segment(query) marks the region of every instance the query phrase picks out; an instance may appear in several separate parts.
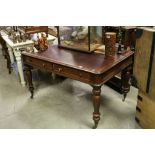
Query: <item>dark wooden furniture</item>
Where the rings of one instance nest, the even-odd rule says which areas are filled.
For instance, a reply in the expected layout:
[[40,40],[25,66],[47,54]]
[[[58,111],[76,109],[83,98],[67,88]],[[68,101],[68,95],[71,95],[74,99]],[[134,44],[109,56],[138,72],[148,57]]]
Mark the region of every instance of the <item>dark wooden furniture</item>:
[[47,37],[48,37],[48,26],[31,26],[27,27],[25,26],[22,26],[18,27],[18,29],[20,32],[28,34],[28,35],[41,32],[45,32]]
[[7,45],[5,41],[2,37],[0,33],[0,43],[2,46],[2,53],[4,57],[7,61],[7,68],[10,75],[11,73],[12,67],[11,66],[11,62],[9,54]]
[[136,31],[137,27],[133,26],[123,26],[122,29],[122,43],[125,47],[125,48],[129,47],[133,50],[135,50],[136,38]]
[[128,83],[130,75],[128,69],[129,71],[131,64],[132,66],[132,57],[133,53],[132,51],[124,52],[124,53],[120,55],[116,55],[113,59],[110,57],[105,58],[104,54],[100,54],[94,53],[90,54],[82,52],[72,51],[74,50],[61,49],[56,46],[51,45],[48,49],[47,51],[40,53],[31,53],[23,52],[22,55],[23,61],[25,68],[27,80],[31,94],[31,98],[33,98],[33,94],[34,88],[32,82],[32,76],[31,69],[34,68],[44,69],[65,77],[71,78],[88,84],[92,86],[93,88],[92,95],[93,93],[93,104],[94,106],[93,119],[95,123],[94,128],[96,128],[100,119],[100,114],[99,110],[100,104],[100,100],[101,88],[104,83],[110,79],[115,75],[122,71],[122,76],[124,96],[124,98],[129,90],[129,85]]

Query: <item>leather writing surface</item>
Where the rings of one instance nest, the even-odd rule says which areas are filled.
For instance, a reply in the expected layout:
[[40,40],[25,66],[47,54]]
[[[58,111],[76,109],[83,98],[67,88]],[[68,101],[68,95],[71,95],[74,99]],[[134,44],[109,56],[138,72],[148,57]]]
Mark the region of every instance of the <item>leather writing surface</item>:
[[114,57],[113,58],[109,57],[105,58],[106,57],[102,54],[94,53],[89,53],[81,52],[70,50],[59,48],[55,45],[50,45],[47,51],[38,53],[23,53],[24,55],[28,55],[32,57],[44,60],[51,62],[54,62],[58,64],[63,65],[74,68],[89,72],[96,74],[100,74],[106,71],[112,67],[116,65],[120,62],[133,55],[133,53],[132,51],[124,52],[124,54],[117,55]]

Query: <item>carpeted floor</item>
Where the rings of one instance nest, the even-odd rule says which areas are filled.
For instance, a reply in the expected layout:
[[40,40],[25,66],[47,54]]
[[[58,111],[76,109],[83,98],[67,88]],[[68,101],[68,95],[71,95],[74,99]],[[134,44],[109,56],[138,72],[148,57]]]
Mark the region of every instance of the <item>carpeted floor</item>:
[[[39,128],[43,129],[46,128],[71,129],[92,128],[93,124],[92,116],[93,108],[91,97],[91,93],[92,89],[89,85],[76,81],[69,79],[65,79],[58,77],[54,80],[50,74],[46,72],[36,71],[36,69],[33,73],[35,89],[34,100],[30,99],[30,94],[27,87],[22,87],[19,82],[18,74],[14,70],[11,75],[8,74],[8,70],[6,68],[6,61],[2,55],[2,51],[0,51],[0,128]],[[137,90],[132,87],[130,92],[129,92],[125,102],[122,102],[122,95],[121,95],[107,86],[102,86],[102,98],[100,110],[101,114],[101,119],[99,123],[98,128],[121,128],[125,129],[130,128],[140,128],[135,121],[134,117],[135,117],[136,102]]]

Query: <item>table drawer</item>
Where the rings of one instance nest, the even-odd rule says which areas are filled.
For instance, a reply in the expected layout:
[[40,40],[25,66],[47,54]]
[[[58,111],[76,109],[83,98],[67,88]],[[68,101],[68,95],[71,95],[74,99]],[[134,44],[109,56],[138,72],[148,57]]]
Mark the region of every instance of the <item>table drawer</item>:
[[55,73],[69,77],[71,77],[71,78],[80,80],[81,78],[81,80],[85,79],[86,80],[90,80],[91,75],[90,74],[90,73],[78,70],[73,68],[67,67],[61,65],[55,64],[53,64],[53,68]]
[[29,57],[25,57],[24,61],[25,59],[25,63],[29,63],[27,64],[38,67],[42,69],[44,69],[51,70],[52,72],[53,68],[53,64],[49,62],[47,62],[43,60],[33,58]]

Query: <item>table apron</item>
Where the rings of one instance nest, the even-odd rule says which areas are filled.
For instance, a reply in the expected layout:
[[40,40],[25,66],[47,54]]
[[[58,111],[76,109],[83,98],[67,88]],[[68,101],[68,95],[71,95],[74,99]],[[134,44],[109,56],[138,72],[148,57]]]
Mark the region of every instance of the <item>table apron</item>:
[[130,57],[119,63],[105,72],[103,73],[97,74],[85,71],[70,67],[59,64],[55,64],[57,63],[47,61],[34,58],[33,57],[23,56],[24,64],[35,68],[46,70],[65,77],[70,78],[74,80],[80,81],[91,85],[101,85],[103,84],[114,76],[118,73],[122,71],[124,69],[132,64],[132,57]]

